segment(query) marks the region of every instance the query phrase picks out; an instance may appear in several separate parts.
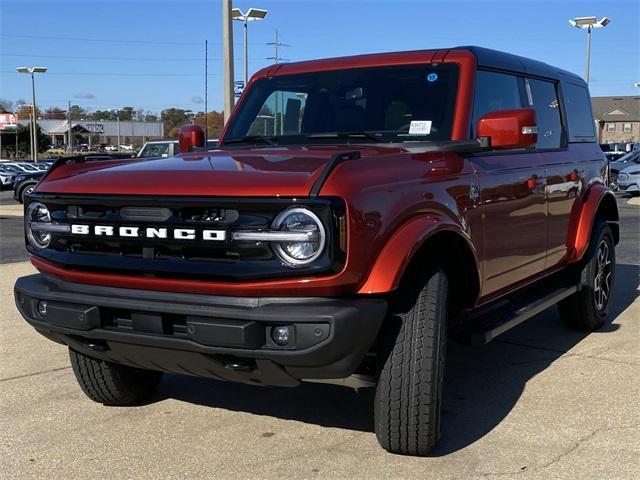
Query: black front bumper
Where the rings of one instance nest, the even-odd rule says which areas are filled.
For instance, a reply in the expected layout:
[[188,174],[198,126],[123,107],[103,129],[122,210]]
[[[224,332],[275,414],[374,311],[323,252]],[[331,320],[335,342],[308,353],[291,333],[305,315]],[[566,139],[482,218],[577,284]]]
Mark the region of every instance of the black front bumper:
[[[295,386],[303,379],[346,378],[356,370],[374,342],[387,309],[386,301],[377,299],[285,298],[256,298],[222,297],[125,289],[69,283],[39,274],[19,278],[14,287],[16,303],[23,317],[39,332],[47,337],[92,357],[141,368],[264,385]],[[289,343],[283,346],[275,345],[270,332],[277,326],[289,326]]]

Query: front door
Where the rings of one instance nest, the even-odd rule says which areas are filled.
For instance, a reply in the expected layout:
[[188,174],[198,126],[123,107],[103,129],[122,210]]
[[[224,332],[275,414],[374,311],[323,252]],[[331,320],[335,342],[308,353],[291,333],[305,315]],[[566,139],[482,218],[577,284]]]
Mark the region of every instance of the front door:
[[479,206],[483,228],[483,276],[484,280],[482,296],[489,295],[523,280],[538,273],[544,269],[545,263],[547,236],[547,223],[544,175],[536,152],[524,153],[487,155],[473,158],[480,190]]
[[[545,175],[538,153],[534,151],[513,150],[474,155],[469,158],[476,170],[479,192],[478,207],[482,220],[483,229],[482,268],[483,285],[481,296],[490,295],[536,274],[544,269],[547,243],[547,220],[545,190]],[[527,107],[524,79],[510,74],[479,70],[477,74],[474,100],[473,121],[474,127],[479,117],[492,111]]]

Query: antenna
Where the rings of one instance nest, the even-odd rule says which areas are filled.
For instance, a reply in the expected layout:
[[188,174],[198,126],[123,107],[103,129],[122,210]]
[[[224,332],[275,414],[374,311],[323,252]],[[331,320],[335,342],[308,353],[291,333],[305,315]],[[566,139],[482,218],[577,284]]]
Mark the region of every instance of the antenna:
[[276,28],[275,33],[275,42],[268,42],[267,45],[273,45],[275,48],[275,56],[266,58],[269,60],[274,60],[274,63],[278,63],[282,61],[290,61],[287,59],[280,57],[279,50],[280,47],[289,47],[292,45],[280,43],[279,38],[279,32]]

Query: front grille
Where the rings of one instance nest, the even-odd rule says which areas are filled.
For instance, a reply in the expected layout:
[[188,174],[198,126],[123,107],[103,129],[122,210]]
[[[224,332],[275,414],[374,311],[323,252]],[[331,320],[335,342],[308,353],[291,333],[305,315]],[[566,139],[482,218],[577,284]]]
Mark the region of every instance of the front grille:
[[[157,277],[204,278],[228,281],[236,281],[333,272],[338,270],[344,262],[344,255],[335,236],[340,217],[344,215],[344,207],[341,201],[334,199],[297,200],[293,199],[195,199],[128,197],[94,197],[88,198],[42,194],[31,198],[45,204],[51,213],[52,220],[59,224],[89,225],[92,233],[84,236],[61,233],[53,233],[50,247],[44,250],[36,250],[26,244],[32,253],[62,265],[84,270],[138,274]],[[276,215],[292,205],[303,206],[313,211],[324,223],[328,232],[327,245],[322,256],[308,267],[293,269],[283,264],[273,251],[269,243],[231,240],[233,232],[245,230],[268,230]],[[157,230],[187,229],[196,232],[194,239],[146,238],[142,235],[124,238],[94,235],[92,228],[97,225],[118,229],[122,227],[139,227],[140,232],[149,228]],[[203,241],[203,231],[225,231],[227,237],[221,241]]]

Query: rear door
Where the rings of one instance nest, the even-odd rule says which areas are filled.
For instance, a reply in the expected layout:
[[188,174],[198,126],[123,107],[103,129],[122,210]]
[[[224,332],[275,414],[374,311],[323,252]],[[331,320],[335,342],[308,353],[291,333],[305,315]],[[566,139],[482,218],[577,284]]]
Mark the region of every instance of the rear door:
[[583,173],[579,167],[579,158],[567,148],[566,130],[563,126],[558,93],[558,84],[549,80],[527,78],[525,82],[528,104],[535,109],[538,131],[538,140],[536,146],[541,165],[544,169],[546,180],[545,190],[547,201],[547,259],[544,268],[551,268],[567,255],[567,237],[572,207],[582,188],[581,178]]
[[[489,295],[523,280],[543,270],[545,262],[547,237],[547,226],[544,181],[544,172],[538,155],[535,150],[519,150],[489,152],[469,157],[476,170],[479,189],[478,207],[481,214],[483,229],[482,274],[484,278],[482,296]],[[473,124],[475,128],[479,116],[492,111],[527,107],[523,78],[505,73],[489,71],[478,71],[474,100]]]

